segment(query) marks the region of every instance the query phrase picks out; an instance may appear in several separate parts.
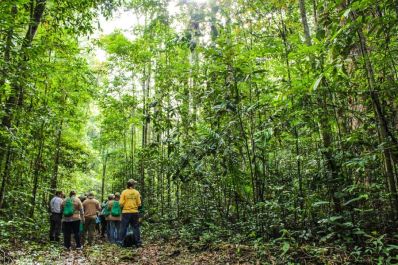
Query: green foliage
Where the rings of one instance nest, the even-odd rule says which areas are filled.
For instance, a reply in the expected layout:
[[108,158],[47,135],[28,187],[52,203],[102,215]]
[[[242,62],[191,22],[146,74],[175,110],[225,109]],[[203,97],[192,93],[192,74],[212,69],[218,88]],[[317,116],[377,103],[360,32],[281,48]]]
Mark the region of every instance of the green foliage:
[[[398,213],[397,170],[398,159],[397,124],[397,12],[396,1],[357,0],[353,1],[210,1],[202,4],[182,0],[171,15],[168,1],[137,1],[126,1],[125,7],[141,18],[128,35],[120,30],[99,38],[98,47],[107,53],[107,62],[92,66],[79,43],[81,36],[91,32],[98,10],[108,17],[120,1],[49,1],[33,35],[34,19],[23,1],[0,3],[0,69],[2,73],[0,80],[0,170],[1,174],[0,209],[8,218],[0,218],[2,227],[12,228],[9,211],[19,196],[27,206],[15,212],[17,218],[27,211],[32,220],[40,219],[53,189],[97,190],[102,196],[123,190],[129,177],[136,179],[146,209],[143,226],[146,236],[168,240],[178,239],[196,249],[205,249],[222,241],[251,244],[263,259],[271,258],[269,252],[278,253],[281,263],[332,263],[340,259],[354,263],[392,263],[396,258],[396,239],[393,233]],[[18,220],[15,226],[32,226]]]

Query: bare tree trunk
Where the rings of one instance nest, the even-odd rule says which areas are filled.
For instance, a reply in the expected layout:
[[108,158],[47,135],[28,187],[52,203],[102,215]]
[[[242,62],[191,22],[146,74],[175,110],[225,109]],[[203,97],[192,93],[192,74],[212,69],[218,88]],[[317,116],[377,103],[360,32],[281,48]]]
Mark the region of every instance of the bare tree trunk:
[[33,179],[33,184],[32,197],[31,204],[30,217],[33,218],[35,209],[37,192],[38,188],[39,181],[39,177],[42,160],[42,154],[44,143],[44,124],[45,126],[44,120],[41,125],[40,132],[39,144],[37,153],[34,164]]
[[[46,5],[46,0],[31,0],[31,9],[30,22],[19,53],[22,55],[22,62],[19,70],[22,74],[26,71],[25,66],[28,58],[25,54],[25,50],[30,46],[35,36],[43,15]],[[4,131],[12,131],[12,121],[16,106],[21,107],[23,100],[23,85],[15,83],[11,87],[12,90],[9,97],[5,103],[4,114],[1,120],[1,126]],[[7,144],[6,140],[0,140],[0,165],[5,156],[5,170],[9,170],[11,166],[12,149],[9,144]],[[3,206],[4,192],[7,181],[9,176],[9,172],[4,172],[3,176],[2,185],[0,192],[0,208]],[[10,54],[6,52],[5,56],[8,56],[8,62],[11,59]],[[13,8],[12,12],[16,15],[17,9]],[[12,35],[12,31],[7,32]],[[37,4],[34,6],[34,1]]]
[[[331,130],[328,119],[327,103],[325,95],[317,95],[317,102],[322,108],[320,117],[319,126],[321,136],[324,149],[322,153],[325,158],[328,172],[328,188],[334,204],[334,209],[337,213],[341,212],[341,201],[336,193],[339,189],[340,177],[340,168],[332,153],[332,138]],[[305,0],[299,0],[300,13],[305,37],[305,42],[307,46],[311,46],[312,44],[308,23],[306,9],[306,4]]]
[[312,44],[311,40],[309,27],[307,19],[306,5],[305,0],[299,0],[299,5],[301,18],[304,31],[306,45],[309,46],[313,45]]
[[6,149],[5,162],[5,164],[3,173],[3,177],[0,190],[0,208],[1,210],[4,206],[5,191],[9,180],[11,168],[11,156],[12,158],[11,144],[9,144]]
[[105,151],[103,159],[103,168],[102,173],[101,190],[101,200],[103,203],[104,199],[105,185],[106,172],[108,156],[108,151]]
[[[301,171],[301,162],[299,156],[300,156],[299,141],[299,135],[298,131],[297,126],[294,126],[293,130],[293,135],[295,139],[296,164],[299,183],[299,201],[300,209],[303,210],[304,206],[304,202],[303,181]],[[287,71],[287,74],[288,84],[290,88],[292,83],[289,55],[288,43],[287,38],[287,31],[285,23],[283,18],[281,14],[281,20],[282,24],[281,35],[283,42],[284,45],[285,59]],[[295,103],[295,99],[293,97],[292,99],[292,105],[296,104]],[[308,42],[311,46],[311,39],[309,39]],[[304,21],[307,21],[306,17],[305,17]],[[299,3],[302,4],[305,6],[305,3]],[[307,26],[308,33],[309,35],[309,30]],[[304,12],[305,8],[303,8]]]
[[134,178],[135,164],[135,131],[135,126],[133,123],[131,126],[131,170],[130,175],[131,173],[131,178]]
[[13,44],[12,40],[14,33],[14,24],[15,18],[18,12],[17,6],[13,5],[11,9],[11,16],[13,20],[12,23],[7,31],[5,44],[4,55],[4,64],[1,70],[2,71],[2,75],[0,78],[0,88],[4,85],[7,78],[9,69],[8,69],[11,57],[11,52],[12,44]]
[[57,187],[58,178],[59,162],[60,162],[61,146],[62,133],[63,125],[63,120],[61,120],[58,128],[57,131],[55,143],[55,150],[54,163],[52,176],[50,184],[50,190],[53,195],[55,194]]
[[[393,208],[397,214],[398,212],[398,198],[397,185],[394,172],[394,166],[391,162],[397,163],[398,161],[397,153],[398,147],[397,141],[394,135],[389,128],[388,124],[387,119],[384,114],[383,109],[380,102],[379,96],[376,90],[376,83],[375,79],[373,66],[369,56],[369,52],[367,46],[366,39],[363,33],[362,28],[358,28],[357,32],[360,43],[360,47],[361,53],[365,63],[366,76],[368,82],[370,97],[373,107],[378,125],[379,134],[382,142],[381,143],[383,147],[383,154],[385,162],[385,166],[386,174],[388,178],[390,191],[393,199]],[[356,16],[355,13],[351,14],[354,20]]]
[[147,91],[146,86],[147,86],[146,82],[148,82],[147,78],[146,67],[146,65],[144,68],[142,85],[143,101],[143,119],[142,134],[141,151],[140,172],[141,177],[140,180],[140,184],[141,194],[145,195],[145,169],[144,164],[146,155],[146,151],[145,149],[147,144],[148,122],[149,116],[148,118],[147,107]]
[[[23,56],[22,57],[24,62],[23,65],[25,65],[29,58],[25,55],[25,50],[30,46],[36,34],[38,28],[41,22],[42,16],[44,12],[46,5],[46,0],[31,0],[31,12],[30,23],[21,47],[20,52]],[[18,96],[21,100],[21,85],[13,84],[12,87],[12,91],[10,96],[6,102],[5,107],[5,113],[2,119],[2,126],[8,131],[11,127],[12,123],[12,119],[13,109],[17,102]],[[4,143],[1,143],[0,150],[4,150]],[[20,69],[20,72],[27,69]],[[34,6],[34,2],[36,2],[36,6]],[[12,11],[16,13],[16,10]],[[10,57],[7,58],[10,60]]]

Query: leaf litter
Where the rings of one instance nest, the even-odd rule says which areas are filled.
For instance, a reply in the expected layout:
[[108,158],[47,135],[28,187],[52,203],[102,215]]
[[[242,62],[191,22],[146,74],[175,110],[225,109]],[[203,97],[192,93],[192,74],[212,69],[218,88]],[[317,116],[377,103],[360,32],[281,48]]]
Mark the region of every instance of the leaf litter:
[[241,265],[250,264],[260,264],[260,261],[256,259],[256,253],[252,248],[245,246],[239,246],[231,244],[220,244],[204,250],[195,248],[177,241],[173,242],[158,242],[148,243],[141,248],[136,249],[130,248],[123,248],[103,241],[91,246],[87,246],[82,250],[77,250],[65,251],[60,244],[38,243],[32,242],[15,245],[6,251],[8,259],[4,264],[27,265],[51,265],[55,264],[60,265],[107,265],[112,264],[125,265],[130,264],[153,265],[177,265],[191,264],[195,265],[204,264],[224,264],[228,265],[237,264]]

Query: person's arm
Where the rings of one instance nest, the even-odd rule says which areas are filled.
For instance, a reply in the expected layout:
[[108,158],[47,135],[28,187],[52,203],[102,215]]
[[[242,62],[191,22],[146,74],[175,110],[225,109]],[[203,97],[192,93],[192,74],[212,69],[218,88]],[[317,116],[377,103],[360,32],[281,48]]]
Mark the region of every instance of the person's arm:
[[137,201],[137,205],[140,206],[141,206],[141,196],[139,192],[138,191]]
[[54,208],[55,204],[54,206],[55,202],[55,198],[52,198],[49,205],[49,213],[52,213],[55,207]]
[[63,213],[63,209],[66,201],[65,198],[62,202],[60,207],[61,213]]
[[84,212],[83,205],[79,199],[78,205],[79,203],[80,210],[79,208],[80,213],[80,217],[83,223],[84,223],[85,219],[84,218]]
[[62,213],[62,204],[64,200],[58,197],[56,201],[55,200],[56,204],[56,210],[59,210],[59,213]]
[[120,198],[119,203],[121,207],[123,207],[125,203],[125,192],[123,191]]
[[101,211],[101,207],[99,201],[97,201],[96,205],[98,213],[99,212]]

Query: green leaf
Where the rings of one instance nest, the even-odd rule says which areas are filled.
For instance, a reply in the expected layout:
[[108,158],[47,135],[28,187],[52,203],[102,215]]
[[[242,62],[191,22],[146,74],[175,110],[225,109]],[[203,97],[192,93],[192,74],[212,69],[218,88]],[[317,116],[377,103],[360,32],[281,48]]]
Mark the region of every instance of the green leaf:
[[319,85],[322,80],[324,76],[322,73],[314,83],[312,87],[312,90],[315,91],[318,89]]
[[289,251],[290,247],[290,243],[288,242],[284,242],[282,248],[282,254],[280,255],[284,255]]
[[337,233],[333,232],[331,233],[330,233],[320,239],[320,242],[325,242],[331,238]]
[[313,207],[317,207],[323,205],[330,204],[330,202],[326,201],[319,201],[312,204]]
[[345,206],[346,206],[354,202],[362,200],[367,200],[368,198],[368,194],[361,194],[361,195],[348,201],[343,204]]
[[351,8],[350,8],[348,9],[344,12],[344,13],[341,18],[343,19],[348,18],[349,15],[351,11]]

